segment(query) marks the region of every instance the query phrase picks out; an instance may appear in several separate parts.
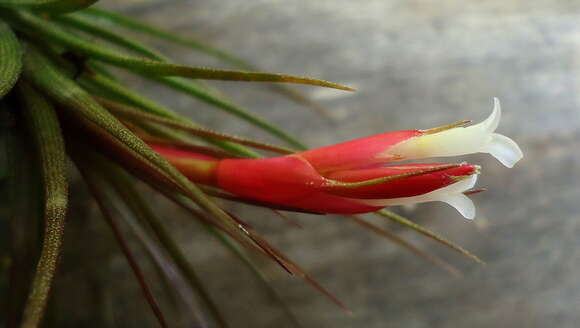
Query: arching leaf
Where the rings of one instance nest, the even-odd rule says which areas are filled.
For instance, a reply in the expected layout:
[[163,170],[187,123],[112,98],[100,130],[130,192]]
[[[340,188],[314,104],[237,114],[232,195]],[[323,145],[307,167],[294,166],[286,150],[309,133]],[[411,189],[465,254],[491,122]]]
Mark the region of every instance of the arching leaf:
[[22,53],[20,45],[15,35],[9,26],[0,20],[0,99],[10,91],[16,82],[21,72],[22,64]]

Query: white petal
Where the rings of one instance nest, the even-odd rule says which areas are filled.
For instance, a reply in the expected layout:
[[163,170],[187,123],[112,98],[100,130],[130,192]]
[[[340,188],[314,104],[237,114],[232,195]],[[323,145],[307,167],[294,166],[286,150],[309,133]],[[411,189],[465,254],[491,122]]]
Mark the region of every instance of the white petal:
[[468,127],[459,127],[432,134],[426,134],[409,139],[393,146],[388,149],[381,155],[389,158],[398,157],[404,159],[413,159],[433,157],[438,157],[457,156],[476,153],[489,153],[495,157],[506,166],[511,167],[522,158],[523,154],[515,142],[507,137],[494,133],[498,126],[501,118],[501,106],[498,99],[494,97],[494,107],[490,116],[482,122]]
[[468,178],[455,183],[440,189],[421,195],[410,197],[387,199],[364,199],[366,200],[357,199],[356,201],[375,206],[385,206],[402,205],[419,203],[437,201],[442,201],[454,207],[467,219],[473,219],[475,216],[475,208],[472,201],[462,193],[474,187],[477,180],[477,175],[473,175]]
[[484,147],[484,152],[489,153],[507,167],[511,168],[523,157],[523,153],[515,141],[503,135],[494,133],[491,137],[491,141]]
[[461,193],[461,194],[450,195],[439,200],[448,204],[455,208],[457,211],[467,219],[475,219],[476,210],[472,200],[465,195]]
[[499,124],[501,117],[501,105],[499,99],[496,97],[493,98],[494,102],[494,106],[492,110],[492,114],[484,121],[480,123],[488,133],[492,133],[496,130],[499,125]]

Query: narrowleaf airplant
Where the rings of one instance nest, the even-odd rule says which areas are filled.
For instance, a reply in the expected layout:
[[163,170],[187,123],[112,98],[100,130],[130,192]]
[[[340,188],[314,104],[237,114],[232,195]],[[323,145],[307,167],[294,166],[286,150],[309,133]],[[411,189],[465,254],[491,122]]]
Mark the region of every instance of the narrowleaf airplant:
[[[1,269],[9,273],[2,315],[7,326],[36,327],[41,325],[61,254],[68,200],[67,158],[72,160],[88,187],[128,262],[160,326],[171,326],[171,321],[164,316],[141,269],[131,253],[110,204],[119,201],[137,218],[134,231],[143,240],[158,247],[149,249],[154,262],[167,255],[183,279],[204,303],[217,326],[225,327],[230,325],[164,224],[134,186],[138,180],[146,183],[165,197],[186,209],[247,265],[273,295],[277,296],[247,255],[250,251],[268,257],[291,274],[303,278],[345,310],[345,306],[324,289],[301,268],[276,249],[237,216],[221,208],[216,198],[270,208],[276,216],[279,210],[320,214],[341,214],[451,272],[456,271],[440,259],[427,255],[399,237],[362,219],[355,214],[372,212],[411,228],[452,248],[478,262],[478,258],[456,245],[405,218],[386,210],[385,206],[432,201],[446,201],[468,219],[476,216],[473,204],[466,195],[472,193],[479,167],[471,164],[392,164],[397,161],[430,157],[453,156],[478,152],[490,153],[510,168],[523,156],[516,143],[507,137],[494,133],[500,118],[499,101],[495,100],[494,111],[487,121],[467,127],[465,121],[434,129],[391,132],[312,150],[285,131],[227,99],[221,92],[206,85],[200,80],[222,80],[246,82],[265,82],[282,95],[323,113],[322,108],[286,84],[293,83],[353,91],[350,87],[317,79],[262,72],[237,57],[205,44],[136,21],[115,13],[90,7],[97,0],[0,0],[0,108],[1,176],[10,240],[2,244],[9,260]],[[214,130],[196,123],[121,84],[109,70],[111,66],[136,74],[205,102],[276,137],[284,146],[275,145]],[[216,58],[240,70],[214,69],[176,64],[147,46],[124,36],[125,29],[178,44]],[[287,315],[298,325],[287,308]]]

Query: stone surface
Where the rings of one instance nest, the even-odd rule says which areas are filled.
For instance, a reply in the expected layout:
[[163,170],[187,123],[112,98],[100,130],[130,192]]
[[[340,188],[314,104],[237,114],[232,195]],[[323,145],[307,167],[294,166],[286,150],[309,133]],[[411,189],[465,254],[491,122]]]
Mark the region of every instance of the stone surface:
[[[393,227],[399,234],[430,253],[441,256],[461,269],[465,277],[457,279],[343,218],[293,215],[305,228],[301,230],[290,227],[266,211],[238,207],[234,208],[277,246],[294,259],[355,312],[350,318],[311,288],[268,264],[262,265],[272,276],[274,286],[305,327],[577,327],[580,316],[580,240],[580,191],[580,96],[580,4],[575,1],[400,1],[295,0],[142,1],[102,3],[184,35],[191,34],[236,53],[266,70],[316,77],[355,86],[359,92],[349,93],[300,86],[301,90],[328,108],[336,123],[332,123],[257,84],[213,83],[229,93],[232,99],[279,124],[310,145],[319,146],[389,130],[432,127],[463,119],[480,120],[488,115],[494,95],[502,100],[505,115],[498,131],[517,139],[526,157],[513,169],[504,168],[492,158],[476,155],[465,158],[484,167],[479,184],[490,191],[473,197],[477,204],[478,218],[469,223],[443,204],[422,205],[402,212],[481,256],[489,264],[482,268],[410,231]],[[160,203],[159,208],[166,211],[168,220],[234,327],[291,327],[283,314],[244,268],[190,224]],[[208,125],[242,135],[268,138],[254,128],[216,112],[207,106],[136,80],[136,88]],[[150,316],[124,315],[130,311],[148,311],[140,302],[137,287],[113,288],[112,321],[123,327],[156,326]],[[221,63],[198,54],[151,40],[175,59],[187,63],[217,66]],[[103,284],[115,287],[132,278],[121,258],[115,256],[105,261],[116,278]],[[75,315],[61,321],[72,326],[89,325],[90,314]],[[78,286],[80,280],[65,270],[60,286]],[[68,248],[81,241],[68,238]],[[369,217],[373,222],[387,226],[378,219]]]

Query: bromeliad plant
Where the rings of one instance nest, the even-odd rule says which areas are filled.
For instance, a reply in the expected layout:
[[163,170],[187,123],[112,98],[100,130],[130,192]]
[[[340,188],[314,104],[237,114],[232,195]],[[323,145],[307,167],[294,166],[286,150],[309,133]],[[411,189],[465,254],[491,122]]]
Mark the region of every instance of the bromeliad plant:
[[[140,284],[145,298],[162,327],[168,325],[137,262],[133,257],[110,205],[119,199],[140,221],[134,232],[150,251],[151,257],[163,273],[168,262],[175,267],[184,282],[203,300],[217,325],[225,328],[228,323],[169,232],[133,185],[139,179],[187,210],[204,224],[212,234],[243,260],[262,281],[267,281],[244,252],[251,251],[269,257],[291,274],[302,277],[339,305],[345,307],[295,264],[234,215],[221,208],[216,198],[271,208],[277,215],[279,210],[325,214],[329,213],[344,214],[356,222],[449,270],[454,270],[439,259],[425,254],[397,236],[362,219],[354,214],[372,212],[401,223],[443,243],[477,261],[477,257],[437,235],[396,214],[382,209],[386,206],[441,200],[455,207],[467,218],[475,217],[474,205],[465,194],[472,193],[479,167],[471,164],[396,164],[400,160],[460,155],[478,152],[490,153],[510,168],[523,156],[518,147],[510,138],[494,133],[500,118],[500,107],[497,99],[491,117],[479,124],[465,127],[466,121],[434,129],[391,132],[318,149],[309,150],[288,133],[228,100],[218,91],[199,81],[203,79],[276,83],[276,91],[296,101],[320,111],[319,107],[301,94],[280,83],[298,83],[353,91],[348,87],[325,81],[287,75],[257,72],[252,66],[233,56],[194,40],[187,39],[104,10],[89,8],[96,0],[0,0],[0,141],[2,145],[2,177],[11,234],[6,271],[10,271],[5,316],[8,326],[37,327],[41,324],[61,253],[68,199],[67,158],[72,159],[95,199]],[[128,71],[194,97],[261,129],[288,145],[278,146],[208,129],[127,88],[108,71],[110,65]],[[128,29],[186,46],[236,66],[242,70],[220,70],[174,64],[156,51],[113,30]],[[171,261],[159,260],[155,248],[164,249]],[[42,227],[41,239],[35,239],[34,227]],[[276,153],[279,157],[263,157],[263,152]]]

